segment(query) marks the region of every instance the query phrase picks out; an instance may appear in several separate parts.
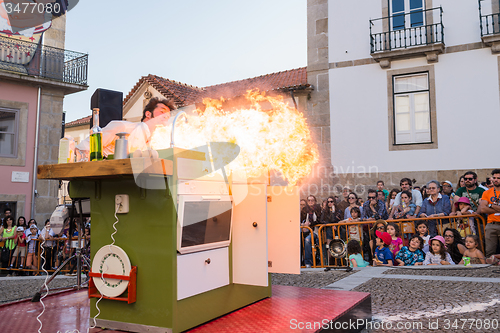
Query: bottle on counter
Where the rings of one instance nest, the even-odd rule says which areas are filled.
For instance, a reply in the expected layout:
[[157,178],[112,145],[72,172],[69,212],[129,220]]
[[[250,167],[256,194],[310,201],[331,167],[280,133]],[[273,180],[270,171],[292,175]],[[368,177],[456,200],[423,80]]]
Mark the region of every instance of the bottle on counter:
[[99,108],[93,108],[93,126],[90,131],[90,136],[89,140],[90,146],[90,161],[98,161],[103,160],[103,155],[102,134],[102,130],[99,126]]

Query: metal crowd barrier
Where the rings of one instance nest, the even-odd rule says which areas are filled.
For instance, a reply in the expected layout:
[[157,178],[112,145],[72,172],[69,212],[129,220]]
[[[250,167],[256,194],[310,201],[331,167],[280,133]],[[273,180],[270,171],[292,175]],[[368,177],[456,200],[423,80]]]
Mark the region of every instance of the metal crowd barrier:
[[[364,244],[366,246],[372,239],[370,231],[376,221],[361,221],[357,222],[344,222],[325,224],[319,224],[312,228],[305,226],[300,226],[301,234],[301,260],[305,260],[305,238],[302,229],[307,229],[310,233],[315,232],[318,236],[319,243],[315,245],[315,239],[311,236],[311,240],[313,268],[324,268],[328,267],[335,268],[347,268],[349,264],[348,260],[329,258],[327,249],[326,228],[333,227],[333,238],[339,238],[345,241],[346,245],[349,240],[356,239],[360,242],[363,258],[364,256]],[[386,220],[387,223],[395,223],[399,225],[404,246],[409,245],[405,243],[405,235],[410,236],[414,235],[416,231],[414,226],[416,221],[425,220],[423,221],[436,220],[436,228],[439,235],[443,235],[444,231],[447,227],[458,230],[459,221],[463,219],[468,222],[468,217],[473,217],[477,223],[477,227],[476,233],[479,238],[481,251],[485,254],[484,233],[486,223],[485,219],[482,215],[476,214],[467,214],[469,215],[434,217]],[[357,230],[358,239],[349,235],[350,227],[356,227],[352,231]],[[363,230],[368,235],[368,239],[363,239]],[[464,230],[466,235],[471,234],[470,227],[468,230]],[[319,255],[319,265],[317,261],[316,255]],[[303,269],[305,265],[300,264]]]
[[[1,267],[0,271],[5,271],[14,272],[19,275],[23,275],[28,272],[34,275],[39,275],[43,273],[41,256],[42,250],[41,246],[42,240],[36,239],[37,243],[35,253],[35,263],[32,265],[36,266],[36,269],[27,268],[26,266],[28,254],[28,245],[26,245],[26,254],[23,269],[18,268],[21,262],[21,257],[18,255],[14,268],[8,268],[11,262],[14,250],[11,251],[7,265],[7,267]],[[62,260],[58,260],[58,253],[64,249],[64,244],[67,240],[67,238],[61,237],[50,239],[56,244],[52,248],[51,262],[49,266],[51,268],[46,270],[50,274],[56,270],[51,267],[57,267],[63,263],[65,259],[72,256],[75,248],[71,246],[68,255],[63,254]],[[72,271],[76,271],[76,266],[72,269],[73,264],[69,263],[59,272],[64,273],[69,273]],[[72,237],[71,242],[78,242],[78,237]],[[86,246],[86,239],[82,237],[82,244]],[[85,267],[82,269],[85,273],[90,268]],[[46,253],[46,250],[44,255],[47,260]],[[82,246],[82,250],[85,248]]]

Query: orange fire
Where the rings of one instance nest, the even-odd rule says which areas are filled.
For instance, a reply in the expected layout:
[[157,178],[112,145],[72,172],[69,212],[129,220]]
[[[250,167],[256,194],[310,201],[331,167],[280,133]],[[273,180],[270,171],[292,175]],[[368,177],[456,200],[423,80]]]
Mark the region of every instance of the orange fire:
[[[316,145],[312,142],[310,132],[303,114],[283,101],[282,97],[271,97],[257,91],[248,91],[245,97],[251,103],[251,107],[228,111],[222,110],[223,100],[204,99],[203,103],[206,107],[204,111],[197,109],[195,116],[187,116],[188,122],[180,118],[176,121],[174,142],[175,146],[187,149],[205,145],[209,142],[228,142],[236,144],[241,148],[238,156],[226,166],[226,171],[240,170],[251,176],[258,176],[269,170],[279,171],[288,181],[290,185],[294,185],[301,179],[310,174],[312,167],[318,160],[318,150]],[[170,143],[171,126],[158,126],[152,134],[151,147],[156,150],[168,148]],[[225,152],[216,152],[220,154]]]

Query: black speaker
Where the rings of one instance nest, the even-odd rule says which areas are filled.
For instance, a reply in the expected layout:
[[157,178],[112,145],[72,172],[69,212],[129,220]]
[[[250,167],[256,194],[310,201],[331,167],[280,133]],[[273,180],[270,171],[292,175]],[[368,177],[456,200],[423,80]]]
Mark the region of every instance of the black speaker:
[[[95,108],[99,108],[99,126],[102,128],[106,126],[110,121],[115,120],[122,120],[123,114],[123,93],[121,92],[109,90],[98,88],[91,97],[91,101],[90,106],[91,110]],[[90,127],[91,129],[93,126],[93,120],[91,116]]]

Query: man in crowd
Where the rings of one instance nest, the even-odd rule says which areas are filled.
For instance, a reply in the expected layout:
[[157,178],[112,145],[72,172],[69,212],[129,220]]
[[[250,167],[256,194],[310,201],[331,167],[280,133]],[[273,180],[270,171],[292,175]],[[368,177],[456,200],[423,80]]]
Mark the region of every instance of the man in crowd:
[[497,247],[500,243],[500,169],[493,170],[491,179],[492,181],[493,187],[484,192],[480,200],[479,211],[482,214],[488,214],[487,223],[485,230],[485,243],[486,247],[485,252],[486,258],[496,253]]
[[401,203],[401,195],[403,191],[411,191],[412,195],[411,203],[415,204],[417,206],[414,215],[410,216],[408,214],[407,218],[412,218],[416,217],[419,213],[423,202],[421,193],[418,190],[412,189],[412,181],[408,178],[403,178],[400,182],[401,192],[399,192],[396,196],[393,207],[398,207]]
[[348,187],[344,187],[342,193],[344,199],[339,203],[337,205],[337,209],[339,213],[339,218],[341,221],[345,219],[344,213],[346,208],[349,206],[349,202],[348,199],[349,195],[351,192],[349,188]]
[[454,196],[453,189],[453,185],[450,181],[446,180],[447,181],[441,182],[442,189],[442,193],[451,197]]
[[[470,200],[473,211],[476,212],[479,206],[479,202],[485,190],[477,185],[477,175],[474,171],[469,171],[464,174],[465,187],[458,188],[455,194],[454,201],[456,204],[460,197],[466,197]],[[452,205],[452,212],[456,211],[455,205]]]
[[377,190],[379,191],[383,191],[385,198],[382,200],[386,201],[389,194],[389,191],[384,188],[385,185],[383,181],[381,180],[380,179],[377,183]]
[[377,190],[377,200],[383,201],[384,202],[386,201],[386,197],[385,193],[381,190]]
[[4,211],[4,215],[0,222],[3,224],[4,221],[6,217],[11,216],[11,209],[9,208],[5,208]]
[[453,190],[453,185],[450,181],[446,180],[447,181],[441,182],[442,194],[449,196],[451,205],[455,204],[454,203],[454,199],[455,194]]
[[368,199],[363,205],[362,220],[370,221],[373,220],[377,220],[381,219],[386,220],[388,217],[386,206],[384,201],[377,199],[377,192],[373,189],[368,189]]

